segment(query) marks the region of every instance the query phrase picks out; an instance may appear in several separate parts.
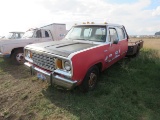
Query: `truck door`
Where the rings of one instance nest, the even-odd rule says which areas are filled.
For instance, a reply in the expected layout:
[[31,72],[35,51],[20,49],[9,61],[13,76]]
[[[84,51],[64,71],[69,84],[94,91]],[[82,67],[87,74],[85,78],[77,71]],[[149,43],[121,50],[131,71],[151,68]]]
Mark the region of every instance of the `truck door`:
[[118,43],[120,47],[120,58],[124,57],[125,56],[128,49],[128,40],[127,35],[125,31],[125,28],[123,27],[116,27],[116,28],[118,35],[119,39],[119,43]]
[[48,30],[42,29],[42,37],[41,42],[53,41],[51,40],[53,40],[52,37],[51,32]]
[[105,52],[104,50],[106,57],[105,56],[106,67],[108,67],[118,61],[119,55],[120,57],[119,52],[120,52],[119,49],[120,49],[119,42],[117,42],[117,44],[113,42],[115,41],[119,41],[117,31],[115,27],[109,27],[108,30],[108,41],[109,45],[108,43],[107,48]]
[[37,43],[41,42],[42,37],[42,33],[41,30],[37,30],[36,32],[35,30],[34,36],[33,43]]

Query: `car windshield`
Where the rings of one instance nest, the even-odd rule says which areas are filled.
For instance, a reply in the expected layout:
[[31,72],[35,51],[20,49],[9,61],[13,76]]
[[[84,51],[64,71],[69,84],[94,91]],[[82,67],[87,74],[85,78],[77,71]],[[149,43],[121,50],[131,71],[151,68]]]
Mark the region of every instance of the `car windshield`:
[[28,30],[30,31],[26,31],[24,34],[22,38],[32,38],[33,36],[34,30]]
[[104,26],[76,26],[72,28],[68,33],[65,38],[71,40],[81,40],[90,41],[101,42],[105,42],[106,40],[106,27]]
[[13,33],[9,33],[6,37],[7,39],[11,39],[13,37]]

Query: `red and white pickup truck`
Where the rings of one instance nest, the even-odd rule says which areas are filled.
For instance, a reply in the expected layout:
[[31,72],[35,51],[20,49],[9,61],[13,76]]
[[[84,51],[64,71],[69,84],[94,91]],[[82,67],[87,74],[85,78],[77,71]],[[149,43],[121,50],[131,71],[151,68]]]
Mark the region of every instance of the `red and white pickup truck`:
[[48,80],[52,86],[53,84],[64,87],[64,88],[71,89],[77,86],[79,86],[82,91],[86,92],[95,88],[97,84],[98,80],[99,73],[126,56],[128,49],[130,50],[128,55],[132,55],[136,54],[143,45],[143,41],[133,45],[128,46],[128,36],[124,26],[115,24],[84,24],[78,25],[73,26],[64,39],[60,41],[56,41],[40,43],[36,44],[28,45],[25,48],[25,58],[27,62],[24,62],[26,66],[30,67],[31,71],[31,75],[36,73],[39,79]]

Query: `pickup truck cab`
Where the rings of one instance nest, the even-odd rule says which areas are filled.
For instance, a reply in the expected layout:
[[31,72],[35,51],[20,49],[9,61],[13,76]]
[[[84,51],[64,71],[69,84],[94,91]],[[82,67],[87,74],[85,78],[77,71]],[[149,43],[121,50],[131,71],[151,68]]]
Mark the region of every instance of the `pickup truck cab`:
[[25,48],[25,58],[26,60],[25,65],[31,69],[32,74],[36,73],[39,79],[48,80],[52,86],[54,84],[65,88],[70,89],[74,88],[75,86],[79,86],[82,91],[86,92],[95,88],[98,81],[98,77],[100,72],[106,69],[113,64],[121,59],[125,57],[128,49],[128,36],[124,26],[116,24],[83,24],[81,25],[77,25],[73,26],[64,39],[60,41],[52,42],[48,42],[37,44],[27,45]]
[[43,27],[34,29],[30,29],[24,33],[23,37],[20,39],[7,39],[0,40],[0,57],[7,57],[11,58],[12,62],[15,64],[23,64],[25,60],[23,55],[24,51],[23,50],[25,46],[30,44],[37,43],[52,41],[56,40],[60,40],[64,38],[64,34],[66,34],[66,25],[64,24],[55,24],[55,23]]
[[22,38],[22,37],[24,33],[25,32],[9,32],[9,34],[8,35],[3,37],[3,39],[18,39]]

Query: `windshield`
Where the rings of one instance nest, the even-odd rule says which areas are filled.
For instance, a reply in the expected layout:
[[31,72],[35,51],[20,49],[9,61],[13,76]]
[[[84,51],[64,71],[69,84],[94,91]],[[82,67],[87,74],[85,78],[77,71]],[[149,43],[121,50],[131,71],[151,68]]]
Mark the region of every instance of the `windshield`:
[[26,31],[22,38],[32,38],[33,36],[34,31],[32,30],[28,30],[30,31]]
[[13,37],[13,33],[9,33],[6,37],[7,39],[11,39]]
[[76,40],[82,40],[100,42],[105,42],[106,40],[106,27],[104,26],[76,26],[72,28],[68,33],[65,38],[67,39]]

